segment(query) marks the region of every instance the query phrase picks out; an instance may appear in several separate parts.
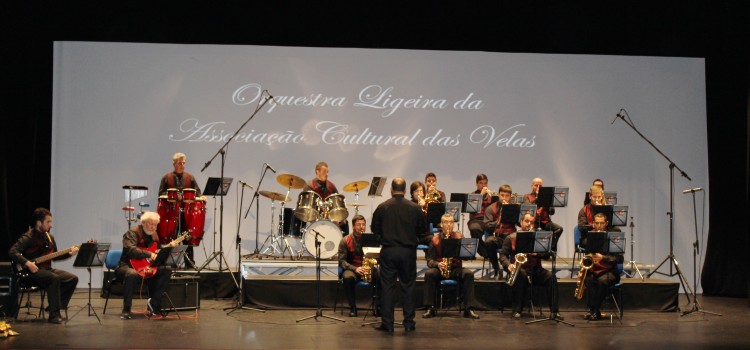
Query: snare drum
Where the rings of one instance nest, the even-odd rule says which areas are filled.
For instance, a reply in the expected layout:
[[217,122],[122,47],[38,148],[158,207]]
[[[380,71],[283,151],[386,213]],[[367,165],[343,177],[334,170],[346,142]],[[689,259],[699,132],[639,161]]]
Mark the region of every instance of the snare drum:
[[167,191],[166,197],[169,202],[175,202],[179,201],[179,190],[176,188],[168,188]]
[[344,196],[341,194],[332,194],[326,199],[326,203],[328,208],[328,218],[335,222],[341,222],[347,220],[349,214],[346,205]]
[[184,205],[185,228],[182,231],[186,230],[190,232],[190,236],[187,241],[189,245],[195,246],[199,245],[204,234],[205,214],[206,214],[205,201],[201,200],[196,200]]
[[321,220],[313,223],[307,227],[304,236],[304,242],[306,250],[313,256],[315,256],[315,240],[316,232],[319,234],[318,239],[321,243],[320,248],[320,259],[327,259],[336,256],[338,253],[338,247],[340,242],[343,237],[343,234],[338,225],[330,221],[325,220]]
[[321,200],[320,196],[316,193],[312,191],[304,191],[299,194],[298,199],[297,206],[293,214],[299,219],[305,222],[311,222],[319,219],[319,207]]
[[188,188],[186,188],[182,190],[182,198],[183,202],[187,203],[191,203],[195,201],[196,199],[196,192],[198,192],[194,189]]

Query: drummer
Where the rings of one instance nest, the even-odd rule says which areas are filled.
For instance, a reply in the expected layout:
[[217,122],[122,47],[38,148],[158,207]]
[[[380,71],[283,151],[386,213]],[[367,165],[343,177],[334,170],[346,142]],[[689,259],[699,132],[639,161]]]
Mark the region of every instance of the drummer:
[[[195,190],[194,196],[196,200],[206,201],[206,197],[202,196],[199,185],[191,173],[185,172],[186,154],[178,152],[174,154],[172,158],[174,170],[164,175],[161,180],[159,190],[159,196],[166,196],[170,189],[177,189],[177,201],[181,202],[183,198],[183,193],[185,189],[191,189]],[[186,249],[186,258],[185,260],[186,268],[194,268],[193,252],[192,245]],[[187,227],[184,216],[184,212],[180,211],[180,223],[183,228]]]
[[[329,196],[339,193],[339,192],[335,185],[330,181],[328,179],[329,167],[326,162],[321,161],[315,165],[315,171],[316,177],[308,182],[303,190],[304,191],[312,191],[318,194],[324,202]],[[338,223],[344,234],[348,234],[348,224],[346,220]]]

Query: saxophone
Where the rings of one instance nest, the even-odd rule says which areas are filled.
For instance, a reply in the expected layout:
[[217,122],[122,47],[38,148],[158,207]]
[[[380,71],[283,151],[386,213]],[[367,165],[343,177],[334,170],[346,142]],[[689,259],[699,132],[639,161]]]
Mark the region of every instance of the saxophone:
[[[443,256],[442,261],[445,266],[445,268],[441,270],[441,274],[444,279],[448,279],[450,277],[451,273],[451,266],[452,260],[453,259],[444,257]],[[446,232],[442,235],[444,239],[449,239],[451,235],[451,232]]]
[[594,261],[592,255],[588,254],[583,256],[580,262],[581,268],[579,272],[579,276],[576,284],[575,295],[576,299],[580,301],[582,299],[585,288],[585,284],[584,282],[586,278],[588,270],[594,265]]
[[513,286],[516,281],[517,277],[518,274],[522,266],[526,261],[528,256],[524,253],[517,253],[515,256],[515,268],[508,278],[507,283],[509,286]]
[[364,257],[362,262],[362,266],[364,270],[364,272],[362,276],[362,280],[368,283],[372,283],[372,270],[374,266],[378,263],[376,259],[372,258],[368,258]]

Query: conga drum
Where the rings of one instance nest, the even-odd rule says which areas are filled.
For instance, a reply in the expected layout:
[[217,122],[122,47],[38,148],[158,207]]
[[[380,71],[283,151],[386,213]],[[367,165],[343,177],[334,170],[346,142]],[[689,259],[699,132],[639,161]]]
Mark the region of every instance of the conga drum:
[[196,200],[192,202],[184,204],[184,214],[186,227],[183,229],[190,232],[190,237],[185,241],[190,245],[196,246],[199,245],[204,234],[204,229],[206,209],[204,200]]
[[160,244],[167,244],[172,241],[179,218],[179,207],[178,203],[171,201],[167,195],[163,195],[158,198],[157,212],[160,217],[160,220],[157,226],[157,232]]
[[195,201],[196,199],[196,195],[197,191],[194,189],[188,188],[186,188],[182,190],[182,198],[183,202],[187,203],[191,203]]
[[166,197],[169,202],[178,202],[179,200],[179,190],[176,188],[168,188],[167,191]]

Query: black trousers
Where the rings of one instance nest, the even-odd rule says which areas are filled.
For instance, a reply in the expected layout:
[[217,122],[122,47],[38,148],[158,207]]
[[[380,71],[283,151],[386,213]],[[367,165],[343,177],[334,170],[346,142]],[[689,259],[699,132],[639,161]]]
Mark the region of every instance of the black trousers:
[[130,311],[132,306],[132,300],[135,288],[140,285],[144,284],[148,287],[149,296],[152,300],[152,305],[157,309],[161,308],[160,303],[161,297],[166,291],[172,272],[170,267],[159,267],[155,275],[144,280],[134,269],[126,265],[120,265],[115,271],[116,276],[123,281],[123,311]]
[[[557,300],[552,293],[557,293],[557,278],[549,271],[541,267],[535,267],[530,269],[522,268],[519,272],[515,282],[512,288],[512,306],[513,312],[521,312],[523,308],[525,294],[528,288],[532,285],[543,286],[547,296],[550,310],[554,313],[559,311]],[[529,282],[529,277],[531,277],[531,285]]]
[[[450,271],[449,279],[457,280],[461,285],[461,298],[466,309],[470,307],[473,299],[474,287],[474,275],[471,270],[464,268],[459,269],[454,269]],[[425,274],[424,279],[425,283],[423,304],[431,307],[435,306],[437,288],[439,287],[439,282],[444,279],[439,268],[430,268]]]
[[414,304],[413,293],[416,277],[416,249],[411,247],[382,247],[380,255],[380,283],[382,298],[381,322],[387,328],[392,330],[394,323],[394,314],[395,302],[394,297],[396,282],[396,278],[398,278],[402,295],[404,324],[405,329],[415,325],[415,308]]
[[56,313],[62,308],[67,308],[70,300],[74,292],[78,282],[78,277],[75,275],[66,271],[58,269],[39,269],[36,273],[28,275],[29,281],[41,288],[46,290],[50,314]]
[[[345,270],[342,274],[343,285],[347,300],[350,308],[356,308],[356,298],[355,291],[357,282],[362,280],[362,276],[351,270]],[[381,299],[380,292],[380,288],[376,288],[379,282],[379,274],[378,269],[372,268],[372,278],[371,285],[373,286],[376,300],[376,304],[372,306],[377,310],[380,306],[379,304]]]
[[618,282],[619,282],[619,276],[612,272],[608,272],[596,277],[591,274],[586,278],[585,283],[588,295],[587,304],[590,311],[600,311],[601,306],[608,293],[609,288]]

